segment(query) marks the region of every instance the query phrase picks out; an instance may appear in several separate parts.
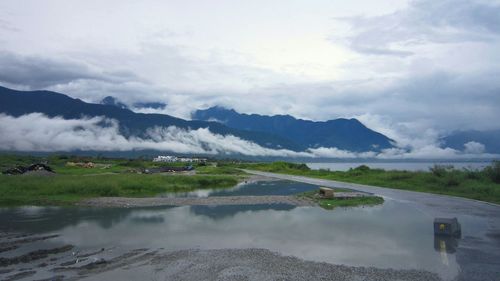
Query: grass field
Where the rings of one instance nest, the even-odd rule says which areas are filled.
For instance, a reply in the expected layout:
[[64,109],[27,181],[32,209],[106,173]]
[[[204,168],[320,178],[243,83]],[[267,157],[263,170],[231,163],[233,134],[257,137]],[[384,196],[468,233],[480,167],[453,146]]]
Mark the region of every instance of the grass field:
[[[285,162],[233,164],[228,162],[217,165],[196,165],[196,176],[176,175],[153,175],[137,174],[142,169],[162,166],[185,165],[185,163],[163,164],[141,159],[131,159],[54,155],[46,157],[39,157],[19,155],[0,155],[0,171],[19,165],[27,165],[44,161],[56,171],[55,176],[0,175],[0,206],[33,204],[34,205],[70,204],[82,199],[103,196],[117,196],[140,197],[153,196],[161,193],[190,191],[207,188],[225,188],[233,186],[247,176],[239,168],[244,168],[264,171],[357,183],[400,189],[458,196],[496,203],[500,203],[500,162],[493,162],[491,166],[481,171],[461,170],[443,166],[437,166],[426,172],[388,171],[361,166],[347,171],[311,170],[305,165]],[[92,168],[69,166],[68,162],[82,163],[91,162],[97,164]]]
[[[174,174],[170,175],[154,174],[150,175],[136,173],[142,168],[158,167],[164,165],[171,166],[171,163],[167,164],[154,163],[147,160],[105,159],[58,156],[43,158],[13,155],[0,155],[1,171],[19,165],[25,165],[45,161],[56,173],[52,175],[0,175],[0,206],[31,205],[52,205],[71,204],[86,198],[118,196],[131,197],[143,197],[154,196],[162,193],[195,191],[199,189],[226,188],[234,186],[245,177],[243,172],[235,168],[227,167],[200,166],[196,168],[197,175],[188,175]],[[67,162],[92,162],[96,164],[94,168],[88,168],[68,166]],[[186,164],[174,163],[174,165],[184,165]]]
[[311,170],[304,164],[298,164],[285,162],[240,164],[238,167],[263,171],[303,176],[371,185],[400,189],[457,196],[496,203],[500,203],[500,162],[496,161],[482,171],[464,170],[459,170],[452,167],[440,166],[435,166],[430,170],[425,172],[395,171],[387,171],[379,169],[371,169],[366,166],[362,166],[346,171]]

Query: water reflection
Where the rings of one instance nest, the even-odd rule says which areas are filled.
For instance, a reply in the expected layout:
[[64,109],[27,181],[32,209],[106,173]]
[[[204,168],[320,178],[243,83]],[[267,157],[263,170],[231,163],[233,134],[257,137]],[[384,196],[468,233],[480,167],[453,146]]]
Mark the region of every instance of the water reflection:
[[437,252],[444,253],[442,252],[451,254],[455,253],[458,246],[458,239],[454,237],[450,237],[444,236],[435,235],[434,238],[434,248]]
[[[296,256],[309,260],[330,262],[340,264],[389,268],[424,269],[440,273],[445,279],[452,279],[457,273],[459,268],[456,262],[454,252],[447,253],[448,262],[444,265],[440,252],[436,252],[433,246],[435,242],[432,227],[433,219],[399,202],[390,200],[380,207],[339,209],[331,211],[310,207],[294,207],[283,205],[230,206],[207,207],[193,206],[166,208],[116,209],[40,208],[35,215],[32,209],[9,209],[0,211],[0,219],[11,227],[22,231],[39,232],[56,232],[62,234],[58,239],[60,243],[76,245],[80,249],[90,248],[113,247],[129,249],[138,248],[161,248],[170,249],[201,248],[205,249],[224,248],[266,248],[283,254]],[[451,244],[445,247],[452,250]]]
[[[107,229],[129,217],[131,213],[140,209],[112,208],[90,208],[68,207],[41,207],[27,206],[29,207],[7,208],[0,208],[0,231],[9,231],[33,233],[39,233],[54,232],[66,227],[75,226],[83,222],[92,222],[102,228]],[[172,207],[148,208],[149,210],[160,209],[164,210]]]
[[164,197],[197,197],[220,196],[247,196],[284,195],[290,195],[318,189],[317,186],[304,183],[295,182],[283,180],[272,180],[270,181],[259,181],[242,183],[230,189],[221,189],[199,190],[191,192],[163,194]]
[[190,206],[190,211],[194,214],[200,216],[206,216],[214,220],[218,220],[230,217],[232,217],[241,212],[247,212],[269,210],[280,210],[285,211],[294,209],[296,206],[284,204],[263,204],[259,205],[234,205],[212,206]]

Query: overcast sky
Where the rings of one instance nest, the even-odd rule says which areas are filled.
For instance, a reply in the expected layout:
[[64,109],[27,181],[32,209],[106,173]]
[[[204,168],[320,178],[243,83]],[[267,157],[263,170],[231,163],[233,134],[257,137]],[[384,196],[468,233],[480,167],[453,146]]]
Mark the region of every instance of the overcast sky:
[[333,0],[259,0],[245,1],[223,0],[140,1],[112,0],[1,0],[0,5],[0,85],[19,89],[50,89],[89,101],[97,101],[110,94],[127,103],[156,101],[168,103],[164,113],[187,118],[193,109],[217,105],[234,108],[240,112],[270,114],[288,114],[307,119],[324,120],[342,117],[356,117],[370,127],[388,135],[404,145],[423,146],[436,141],[440,134],[459,129],[496,129],[500,127],[500,1],[428,0],[411,1],[395,0],[374,1],[366,0],[337,1]]

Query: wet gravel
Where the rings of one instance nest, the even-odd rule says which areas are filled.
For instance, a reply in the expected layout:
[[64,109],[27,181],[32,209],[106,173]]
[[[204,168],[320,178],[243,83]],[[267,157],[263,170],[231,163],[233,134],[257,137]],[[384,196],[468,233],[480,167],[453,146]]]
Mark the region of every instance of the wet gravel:
[[[369,267],[356,267],[308,261],[290,256],[284,256],[266,249],[220,249],[210,250],[190,249],[171,251],[163,249],[149,249],[145,248],[128,250],[122,249],[88,249],[82,252],[76,247],[69,245],[43,249],[31,251],[21,255],[14,255],[10,258],[0,258],[0,280],[222,280],[290,280],[350,280],[354,281],[365,280],[403,281],[424,280],[428,281],[441,280],[437,274],[418,270],[406,270],[384,269]],[[12,243],[24,246],[37,245],[40,241],[55,239],[58,235],[38,236],[30,234],[23,235],[0,233],[0,242],[6,244]]]
[[137,198],[113,197],[103,197],[85,200],[78,203],[79,206],[96,207],[126,207],[124,208],[137,207],[166,206],[177,206],[200,205],[210,206],[233,205],[248,205],[271,204],[286,204],[296,206],[315,206],[315,204],[312,200],[305,198],[298,198],[295,196],[223,196],[215,197],[187,197],[179,198],[159,197]]
[[265,249],[224,249],[220,250],[184,250],[157,254],[145,265],[123,269],[114,270],[91,276],[84,280],[122,280],[127,277],[132,278],[136,274],[149,280],[214,280],[227,281],[240,280],[257,281],[286,280],[290,281],[299,280],[315,280],[346,281],[350,280],[395,281],[412,281],[423,280],[428,281],[441,280],[436,274],[425,271],[411,270],[380,269],[371,267],[354,267],[307,261],[292,256],[283,256]]

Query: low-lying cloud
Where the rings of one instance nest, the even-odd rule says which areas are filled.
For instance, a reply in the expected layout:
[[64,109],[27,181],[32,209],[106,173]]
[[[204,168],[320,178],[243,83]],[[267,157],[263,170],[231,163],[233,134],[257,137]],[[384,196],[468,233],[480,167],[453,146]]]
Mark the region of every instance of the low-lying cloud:
[[484,154],[484,145],[476,142],[467,143],[463,151],[447,148],[440,148],[433,145],[424,146],[417,149],[394,148],[376,152],[369,151],[360,153],[343,150],[334,147],[330,148],[321,147],[299,152],[283,149],[270,149],[232,135],[225,135],[215,134],[204,128],[193,130],[188,130],[172,126],[166,127],[152,127],[146,131],[145,137],[124,137],[119,130],[119,123],[115,120],[99,117],[76,119],[64,119],[60,117],[50,118],[40,113],[33,113],[17,117],[0,114],[0,150],[9,151],[37,151],[41,152],[86,150],[107,151],[154,150],[186,154],[227,155],[233,155],[306,158],[368,158],[391,159],[418,158],[470,158],[492,157],[496,155]]
[[109,151],[124,151],[149,149],[163,151],[169,151],[179,153],[208,154],[212,155],[221,154],[239,154],[251,156],[279,156],[290,157],[307,156],[307,153],[296,152],[283,149],[276,150],[265,148],[259,145],[231,135],[226,136],[215,134],[204,128],[193,130],[181,129],[173,126],[167,127],[154,127],[147,130],[146,134],[147,138],[131,137],[126,137],[120,134],[118,121],[99,117],[67,120],[59,117],[50,118],[40,113],[34,113],[16,117],[0,114],[0,150],[27,151],[41,151],[45,152],[54,151],[88,150]]

